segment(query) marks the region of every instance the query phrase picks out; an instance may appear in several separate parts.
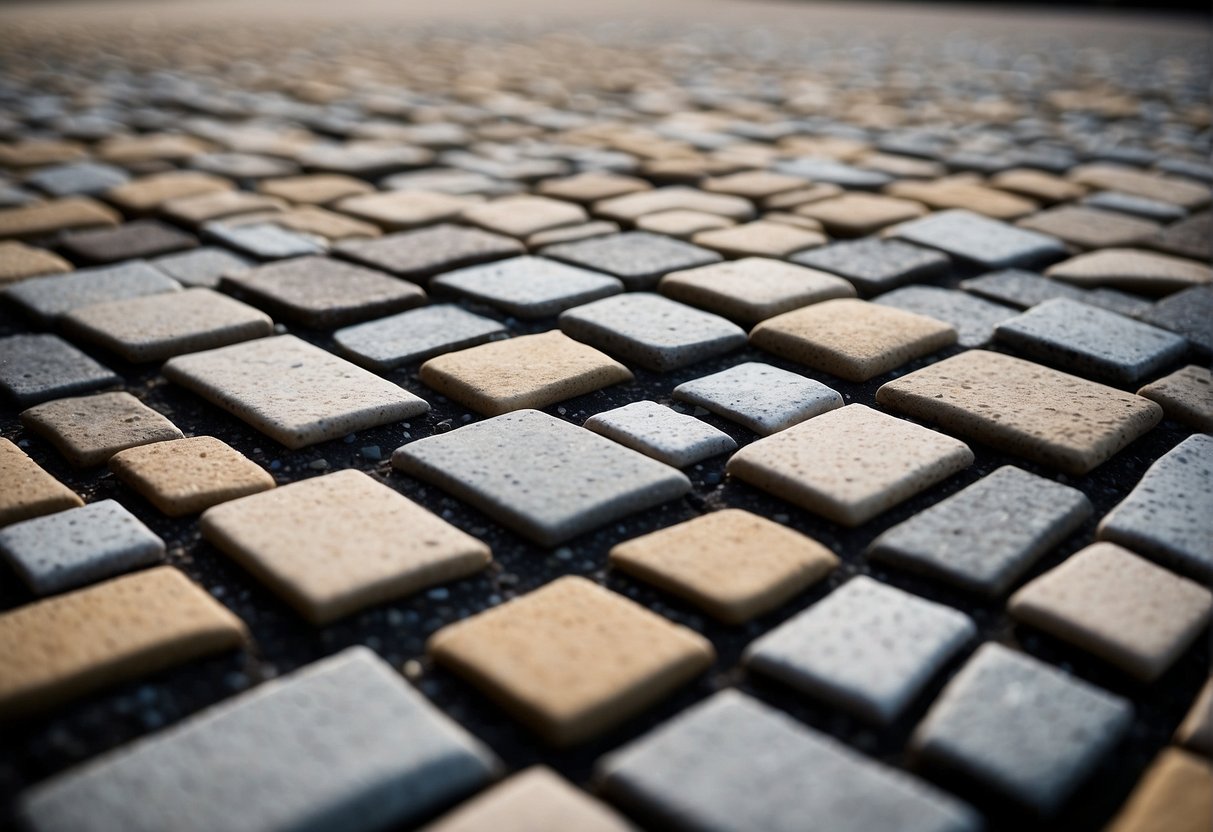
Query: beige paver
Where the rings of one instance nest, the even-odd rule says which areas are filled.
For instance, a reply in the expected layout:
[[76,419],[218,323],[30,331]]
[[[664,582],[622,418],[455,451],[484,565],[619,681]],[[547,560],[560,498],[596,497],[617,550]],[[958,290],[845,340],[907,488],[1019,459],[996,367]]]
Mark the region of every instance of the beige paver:
[[1213,282],[1213,270],[1206,264],[1184,258],[1134,249],[1112,248],[1082,254],[1049,267],[1044,274],[1083,287],[1109,286],[1147,294],[1166,294],[1194,286]]
[[427,649],[435,660],[471,682],[554,745],[566,746],[595,737],[653,704],[710,666],[716,656],[710,642],[692,631],[672,623],[629,600],[580,577],[566,576],[513,601],[443,628],[430,638]]
[[1189,365],[1140,388],[1136,393],[1161,405],[1166,416],[1184,423],[1202,432],[1213,433],[1213,373],[1209,368],[1196,365]]
[[909,220],[927,214],[924,204],[910,199],[858,192],[852,192],[835,197],[809,203],[796,208],[796,215],[818,220],[832,236],[849,237],[864,236],[892,224]]
[[990,179],[990,184],[997,188],[1048,204],[1079,199],[1086,194],[1087,190],[1084,186],[1047,172],[1028,168],[1017,168],[998,173]]
[[585,222],[590,218],[583,207],[566,201],[525,194],[505,197],[465,209],[461,216],[464,221],[491,231],[519,238],[523,238],[541,231]]
[[804,188],[810,184],[806,178],[772,171],[755,170],[739,172],[705,180],[701,185],[705,191],[732,195],[754,200],[760,200],[791,191]]
[[514,410],[542,407],[614,384],[632,380],[632,374],[627,368],[596,349],[555,330],[481,345],[432,358],[421,366],[420,378],[427,386],[484,415],[497,415]]
[[128,212],[141,215],[151,213],[172,200],[233,190],[235,186],[229,180],[202,172],[188,171],[172,171],[138,178],[112,188],[105,192],[105,199]]
[[855,297],[855,288],[845,279],[816,270],[768,258],[749,257],[667,274],[660,282],[659,291],[666,296],[719,314],[748,326],[776,315],[814,303],[836,298]]
[[713,214],[737,221],[747,221],[755,216],[754,207],[748,200],[724,194],[710,193],[686,186],[670,186],[608,199],[594,203],[592,211],[595,215],[626,223],[633,223],[644,215],[673,210],[690,210]]
[[824,413],[746,446],[728,461],[727,473],[844,526],[856,526],[971,465],[975,456],[963,442],[857,403]]
[[950,325],[935,319],[898,309],[856,299],[844,298],[824,301],[770,318],[757,325],[750,334],[751,344],[761,349],[851,381],[862,382],[894,369],[913,359],[930,354],[956,343],[957,331]]
[[730,257],[762,256],[776,258],[785,258],[796,252],[824,244],[827,240],[826,236],[818,231],[798,228],[782,223],[760,220],[732,227],[698,232],[692,236],[692,242]]
[[1205,683],[1191,706],[1187,715],[1175,732],[1173,741],[1207,757],[1213,757],[1213,677],[1209,677]]
[[16,522],[84,505],[83,500],[73,491],[43,469],[20,448],[8,439],[0,438],[0,527]]
[[219,503],[267,490],[276,486],[273,477],[261,467],[222,441],[212,436],[199,436],[155,443],[121,451],[110,458],[108,465],[117,477],[148,500],[161,512],[171,517],[194,514]]
[[788,210],[806,204],[828,198],[835,197],[845,192],[841,187],[832,183],[816,183],[809,186],[779,193],[766,198],[761,202],[765,210]]
[[350,469],[219,504],[203,513],[199,525],[204,537],[251,572],[314,624],[324,624],[359,610],[479,571],[492,560],[488,546],[364,473]]
[[644,215],[634,222],[637,229],[688,240],[696,234],[715,229],[726,229],[736,225],[735,221],[719,215],[695,210],[676,209]]
[[1089,472],[1156,425],[1162,419],[1162,407],[1147,399],[1017,358],[982,350],[970,350],[884,384],[877,392],[877,403],[936,425],[949,432],[1078,476]]
[[15,241],[0,242],[0,285],[16,282],[31,277],[72,271],[73,267],[69,262],[50,251]]
[[0,240],[16,238],[25,239],[54,234],[60,231],[118,225],[121,216],[110,208],[88,197],[67,197],[47,202],[21,207],[0,210]]
[[105,463],[112,455],[127,448],[182,437],[182,433],[171,421],[127,392],[112,392],[85,396],[58,399],[37,405],[21,413],[22,424],[30,430],[48,439],[69,462],[78,467],[89,467]]
[[17,142],[0,143],[0,167],[19,168],[32,168],[69,162],[85,158],[88,153],[79,142],[53,139],[26,139]]
[[617,233],[621,230],[619,225],[615,222],[603,220],[592,220],[574,225],[562,226],[535,233],[525,238],[525,245],[532,250],[536,250],[545,246],[597,237]]
[[671,593],[686,598],[715,617],[730,624],[740,624],[773,609],[826,576],[838,565],[837,557],[819,542],[763,517],[738,509],[724,509],[618,544],[610,550],[611,565]]
[[332,241],[351,239],[366,239],[380,237],[383,233],[378,226],[350,216],[316,206],[302,205],[274,212],[247,214],[225,220],[225,225],[273,224],[289,230],[314,235]]
[[364,194],[345,198],[336,203],[336,210],[373,223],[389,231],[397,231],[442,222],[456,217],[464,210],[479,201],[471,197],[421,191],[391,191]]
[[365,181],[339,174],[311,174],[265,180],[257,182],[257,189],[260,193],[280,198],[292,203],[299,204],[325,206],[344,198],[372,192],[375,188]]
[[590,203],[628,194],[652,189],[652,185],[645,179],[603,171],[589,171],[568,177],[544,180],[537,185],[536,192],[541,195],[581,203]]
[[919,202],[935,210],[964,209],[996,219],[1011,220],[1030,214],[1039,207],[1035,201],[959,177],[953,177],[930,181],[906,181],[894,182],[884,189],[889,195]]
[[1160,225],[1152,221],[1123,214],[1080,205],[1064,205],[1026,217],[1017,223],[1021,227],[1047,234],[1084,249],[1095,249],[1116,246],[1129,246],[1146,243],[1160,231]]
[[1167,176],[1118,165],[1096,163],[1078,166],[1068,171],[1067,176],[1071,180],[1088,187],[1124,193],[1170,203],[1192,210],[1199,208],[1210,203],[1210,191],[1207,185],[1179,177]]
[[1179,749],[1164,749],[1147,770],[1124,805],[1105,832],[1206,832],[1213,824],[1213,790],[1208,786],[1213,779],[1213,765],[1209,761]]
[[243,644],[248,635],[242,622],[174,567],[162,566],[26,605],[0,615],[0,654],[5,658],[5,673],[0,674],[0,719],[16,718],[51,709],[92,691]]
[[212,144],[192,136],[174,133],[149,133],[145,134],[114,136],[100,143],[96,151],[98,159],[115,164],[130,165],[154,161],[179,161],[195,155],[205,153],[214,149]]
[[218,191],[172,199],[159,206],[160,213],[169,219],[182,224],[196,227],[212,220],[223,219],[254,213],[262,214],[281,210],[286,204],[283,200],[265,195],[241,191]]

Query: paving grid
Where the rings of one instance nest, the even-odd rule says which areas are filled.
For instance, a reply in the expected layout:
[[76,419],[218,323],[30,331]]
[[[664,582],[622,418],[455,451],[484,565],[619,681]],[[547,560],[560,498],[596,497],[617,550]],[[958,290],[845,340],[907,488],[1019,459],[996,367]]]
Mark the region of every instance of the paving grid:
[[[491,546],[495,563],[483,573],[313,628],[253,577],[199,537],[196,518],[168,519],[104,469],[75,470],[45,441],[21,429],[10,401],[0,413],[0,431],[89,503],[114,497],[167,542],[166,562],[179,567],[245,622],[253,636],[252,650],[206,659],[111,689],[42,717],[6,727],[0,750],[0,796],[6,806],[24,787],[169,724],[248,688],[354,644],[365,644],[404,673],[426,696],[500,755],[512,772],[540,761],[588,788],[598,759],[723,688],[736,687],[879,760],[919,772],[907,750],[910,733],[972,649],[964,650],[897,721],[881,730],[741,668],[741,651],[760,637],[859,573],[966,612],[977,624],[979,640],[1008,644],[1135,703],[1134,729],[1047,825],[992,795],[924,769],[919,773],[979,807],[991,828],[1098,829],[1113,815],[1182,720],[1209,672],[1205,633],[1162,678],[1150,685],[1135,683],[1091,655],[1011,621],[1002,598],[990,602],[867,559],[865,548],[878,534],[1008,463],[1075,487],[1091,499],[1095,514],[1019,579],[1017,586],[1047,571],[1093,540],[1096,525],[1136,484],[1148,466],[1193,432],[1169,418],[1089,474],[1073,478],[972,442],[974,465],[855,529],[843,528],[723,475],[727,454],[686,469],[694,489],[687,497],[628,517],[552,550],[542,549],[432,486],[394,472],[388,459],[396,446],[482,419],[472,411],[440,398],[419,381],[417,363],[379,374],[429,401],[433,409],[419,417],[290,452],[249,426],[161,377],[155,368],[129,364],[80,342],[75,344],[123,378],[124,387],[190,435],[214,435],[270,471],[281,485],[347,467],[363,470]],[[452,674],[424,660],[424,642],[435,630],[568,574],[584,575],[709,638],[719,656],[711,671],[616,730],[567,750],[548,750],[528,730]],[[722,625],[692,605],[607,567],[607,551],[618,543],[725,506],[743,508],[814,537],[842,558],[838,570],[774,611],[741,626]],[[839,45],[820,38],[791,45],[761,26],[748,30],[743,51],[727,29],[614,25],[590,30],[614,55],[665,73],[689,89],[706,70],[738,61],[757,77],[781,77],[780,59],[791,55],[836,82],[830,62],[858,61],[855,89],[876,85],[880,37],[856,32]],[[302,26],[301,30],[236,38],[232,50],[281,50],[303,41],[316,44],[317,67],[295,53],[290,94],[314,107],[333,91],[307,81],[306,71],[369,55],[382,60],[404,40],[415,45],[414,64],[441,67],[443,51],[475,40],[471,52],[485,62],[504,52],[501,40],[530,38],[563,56],[586,42],[522,31],[492,34],[487,27],[376,30]],[[963,351],[955,345],[864,383],[846,382],[750,347],[660,374],[626,361],[636,379],[543,409],[578,426],[588,417],[644,398],[690,411],[670,396],[678,384],[754,360],[820,380],[842,393],[845,401],[876,407],[875,391],[885,381]],[[1128,91],[1168,42],[1168,58],[1187,69],[1172,72],[1173,106],[1198,104],[1209,69],[1199,43],[1144,38],[1136,51],[1093,59],[1089,67],[1062,62],[1058,71],[1095,83],[1086,72],[1097,68]],[[1208,157],[1208,109],[1202,126],[1161,139],[1130,118],[1093,119],[1083,128],[1094,135],[1110,124],[1125,148],[1154,140],[1163,158]],[[990,72],[1012,60],[1019,47],[982,55],[978,39],[959,39],[950,60]],[[46,47],[47,30],[35,27],[3,36],[5,77],[30,48]],[[87,35],[73,34],[41,66],[60,72],[88,66]],[[855,136],[856,123],[879,119],[859,106],[854,119],[819,117],[802,128],[807,134]],[[556,329],[555,319],[520,322],[486,306],[460,301],[460,306],[503,323],[513,336]],[[140,111],[153,131],[158,110],[180,116],[184,108],[169,84]],[[435,76],[414,79],[432,95],[457,79],[474,91],[487,77],[463,77],[449,65]],[[0,610],[15,609],[34,598],[7,572],[0,582]],[[951,288],[986,271],[953,259],[946,274],[921,282]],[[352,126],[339,105],[311,127],[319,135],[340,139]],[[759,438],[728,419],[696,413],[744,447]],[[0,307],[0,336],[39,330],[15,310]],[[26,123],[0,124],[7,138],[54,129],[35,110]],[[902,43],[926,76],[938,68],[917,36]],[[288,332],[339,355],[330,333],[290,327]],[[952,82],[957,92],[977,96],[991,89],[978,78]],[[27,88],[0,86],[10,105],[38,90],[36,76]],[[600,93],[613,106],[636,106],[625,90]],[[1192,352],[1153,377],[1206,360]],[[130,36],[115,32],[106,48],[120,56]],[[1146,167],[1154,161],[1122,150],[1117,159]],[[650,171],[655,184],[683,183],[682,177]],[[710,108],[711,90],[681,106]],[[182,59],[166,52],[141,56],[151,62]],[[868,139],[894,132],[868,123]],[[193,103],[195,118],[203,105],[223,109],[208,98]],[[226,83],[253,83],[236,69]],[[547,93],[539,83],[526,94],[542,100]],[[657,101],[643,119],[661,119]],[[635,43],[666,43],[648,53]],[[689,129],[674,137],[703,141]]]

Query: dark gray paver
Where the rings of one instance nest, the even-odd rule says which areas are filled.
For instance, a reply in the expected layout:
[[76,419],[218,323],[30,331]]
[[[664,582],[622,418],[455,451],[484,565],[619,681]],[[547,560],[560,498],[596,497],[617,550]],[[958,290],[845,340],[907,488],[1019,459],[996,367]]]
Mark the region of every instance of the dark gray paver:
[[1136,316],[1151,308],[1148,300],[1113,289],[1083,289],[1033,272],[1016,269],[1006,269],[961,281],[959,285],[965,291],[1002,303],[1024,309],[1054,298],[1067,298],[1130,316]]
[[110,188],[128,182],[131,176],[122,169],[109,164],[87,161],[68,163],[39,169],[25,178],[26,183],[55,197],[78,195],[97,195]]
[[181,290],[181,285],[144,261],[137,260],[116,265],[77,270],[71,273],[27,279],[7,288],[1,297],[12,301],[26,313],[40,323],[45,324],[74,309],[101,302]]
[[206,246],[179,253],[170,254],[154,259],[150,264],[184,285],[211,288],[217,288],[223,275],[253,266],[254,261],[223,248],[214,246]]
[[60,245],[69,255],[89,263],[104,264],[140,258],[148,258],[193,248],[199,244],[194,236],[156,220],[142,219],[111,228],[68,232],[61,236]]
[[836,274],[848,280],[864,295],[868,296],[889,290],[901,284],[933,278],[946,272],[950,264],[948,257],[939,252],[898,241],[870,238],[857,241],[840,242],[794,255],[791,259],[795,263]]
[[411,310],[337,330],[333,337],[339,351],[356,362],[375,370],[384,371],[405,364],[422,361],[443,353],[462,349],[486,342],[496,335],[506,335],[507,329],[497,321],[472,313],[452,304],[441,304]]
[[18,334],[0,339],[0,388],[19,405],[26,406],[50,399],[85,392],[120,383],[120,377],[54,334]]
[[1163,299],[1140,313],[1142,320],[1185,336],[1194,347],[1207,356],[1213,352],[1213,286],[1198,286],[1178,292]]

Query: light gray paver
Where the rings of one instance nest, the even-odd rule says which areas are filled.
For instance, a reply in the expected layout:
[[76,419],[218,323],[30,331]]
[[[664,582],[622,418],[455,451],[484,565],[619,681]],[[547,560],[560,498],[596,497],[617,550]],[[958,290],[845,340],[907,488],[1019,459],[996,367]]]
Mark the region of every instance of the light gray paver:
[[526,248],[515,239],[475,228],[468,228],[447,224],[388,235],[374,240],[351,240],[338,243],[334,248],[337,254],[371,267],[380,269],[410,280],[420,282],[434,274],[500,258],[523,254]]
[[437,276],[430,283],[432,291],[447,290],[496,307],[508,314],[522,319],[535,319],[553,316],[572,307],[622,292],[624,286],[617,278],[540,257],[523,256],[486,264],[472,266]]
[[674,398],[695,404],[733,421],[762,436],[769,435],[827,411],[842,407],[844,403],[840,394],[816,380],[760,362],[746,362],[722,371],[680,384],[673,391]]
[[114,373],[54,334],[18,334],[0,339],[0,388],[19,405],[26,406],[50,399],[85,392],[120,383],[121,379]]
[[592,416],[584,423],[584,427],[676,468],[682,468],[711,457],[737,449],[736,442],[726,434],[693,417],[685,415],[651,401],[639,401]]
[[995,327],[1000,323],[1015,317],[1017,313],[1015,309],[983,300],[966,293],[934,286],[906,286],[875,298],[874,302],[931,317],[952,325],[957,331],[959,345],[963,347],[977,347],[985,344],[993,338]]
[[52,196],[58,197],[82,195],[95,196],[108,189],[129,181],[130,177],[123,169],[111,165],[88,161],[63,164],[39,169],[25,178],[25,182]]
[[840,242],[793,255],[791,259],[794,263],[842,276],[866,296],[886,291],[902,284],[930,278],[945,273],[951,264],[948,257],[940,252],[896,240],[868,239]]
[[1048,235],[1020,228],[964,210],[947,210],[900,225],[892,231],[897,238],[933,248],[992,269],[1027,265],[1059,258],[1066,254],[1066,249],[1060,240]]
[[319,238],[289,230],[271,222],[243,225],[214,221],[203,226],[202,231],[208,236],[249,256],[262,260],[269,260],[323,254],[328,247]]
[[386,371],[405,364],[422,361],[440,354],[478,345],[507,332],[506,328],[496,321],[467,311],[453,304],[441,304],[406,311],[388,317],[336,330],[334,340],[339,350],[355,362],[378,371]]
[[222,248],[214,246],[206,246],[180,253],[161,256],[150,262],[153,266],[186,286],[197,286],[209,288],[217,288],[223,275],[252,266],[253,261]]
[[543,255],[574,265],[605,272],[619,278],[629,290],[652,289],[661,277],[668,273],[711,264],[723,260],[719,254],[687,242],[656,234],[640,231],[635,231],[548,246],[541,251]]
[[174,280],[143,261],[137,260],[116,265],[79,270],[68,274],[31,278],[8,287],[2,295],[3,299],[13,302],[39,323],[48,324],[60,316],[74,309],[102,302],[180,290],[181,286]]

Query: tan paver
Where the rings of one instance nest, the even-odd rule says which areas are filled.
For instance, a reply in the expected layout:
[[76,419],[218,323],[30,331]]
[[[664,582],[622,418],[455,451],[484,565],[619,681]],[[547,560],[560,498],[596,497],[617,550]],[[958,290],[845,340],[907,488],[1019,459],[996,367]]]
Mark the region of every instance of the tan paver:
[[255,213],[262,214],[279,211],[287,204],[281,199],[245,191],[217,191],[213,193],[207,193],[173,199],[162,204],[158,210],[163,216],[178,223],[196,227],[212,220],[225,219]]
[[1206,832],[1213,824],[1213,790],[1209,787],[1213,779],[1213,763],[1179,749],[1165,749],[1149,767],[1124,805],[1105,832]]
[[481,345],[432,358],[420,367],[420,378],[427,386],[484,415],[497,415],[514,410],[543,407],[614,384],[629,381],[634,377],[627,368],[596,349],[555,330]]
[[628,194],[652,189],[652,185],[646,180],[636,177],[602,171],[591,171],[562,178],[544,180],[537,185],[536,192],[541,195],[586,204]]
[[362,180],[339,174],[312,174],[264,180],[257,183],[257,189],[260,193],[280,198],[296,204],[325,206],[347,197],[373,192],[373,186]]
[[0,527],[24,520],[49,514],[84,505],[83,500],[73,491],[43,469],[20,448],[8,439],[0,438]]
[[67,197],[48,202],[15,208],[0,210],[0,240],[16,238],[23,239],[33,238],[68,230],[117,225],[121,219],[120,215],[110,208],[88,197]]
[[17,168],[32,168],[69,162],[82,159],[87,156],[87,151],[79,142],[53,139],[28,139],[10,143],[0,143],[0,167]]
[[109,468],[117,477],[148,500],[165,515],[175,517],[198,513],[213,505],[273,488],[275,484],[273,477],[258,465],[219,439],[208,435],[154,443],[121,451],[109,459]]
[[724,509],[618,544],[610,550],[610,563],[623,571],[696,604],[726,623],[741,624],[773,609],[823,578],[837,566],[838,558],[819,542],[763,517],[738,509]]
[[106,162],[125,165],[136,165],[140,163],[154,161],[179,161],[195,155],[205,153],[214,149],[212,144],[192,136],[173,133],[151,133],[147,134],[116,136],[101,142],[96,151],[98,158]]
[[723,176],[710,178],[704,181],[701,186],[706,191],[731,195],[754,200],[760,200],[791,191],[806,188],[810,182],[802,177],[770,171],[756,170],[739,172]]
[[340,213],[316,206],[303,205],[274,212],[242,215],[224,220],[227,225],[273,224],[289,230],[325,238],[331,242],[350,239],[367,239],[380,237],[383,233],[378,226]]
[[1146,243],[1160,231],[1159,223],[1118,213],[1085,206],[1066,205],[1037,213],[1018,222],[1020,227],[1048,234],[1080,248],[1089,249],[1107,248],[1113,246],[1130,246]]
[[269,586],[315,625],[324,624],[370,606],[477,572],[492,560],[488,546],[364,473],[349,469],[223,503],[205,511],[198,523],[204,537]]
[[928,181],[906,181],[894,182],[884,189],[889,195],[919,202],[935,210],[964,209],[999,220],[1013,220],[1032,213],[1040,207],[1035,201],[958,177]]
[[1087,193],[1086,187],[1053,174],[1043,171],[1027,168],[1017,168],[998,173],[990,179],[990,184],[997,188],[1048,204],[1079,199]]
[[796,208],[796,214],[819,221],[831,235],[842,237],[864,236],[887,226],[925,215],[928,211],[922,203],[909,199],[858,192],[851,192],[836,197],[813,202]]
[[637,714],[708,668],[716,656],[709,641],[584,578],[568,575],[513,601],[443,628],[430,638],[427,649],[435,660],[471,682],[554,745],[567,746],[594,737]]
[[1187,715],[1175,732],[1174,741],[1179,744],[1206,757],[1213,757],[1213,676],[1207,680],[1194,701]]
[[392,191],[371,193],[345,198],[336,203],[336,210],[373,223],[389,231],[398,231],[441,222],[455,218],[464,210],[479,201],[471,197],[421,191]]
[[811,304],[831,299],[855,297],[855,288],[845,279],[816,270],[768,258],[749,257],[671,273],[662,278],[658,289],[666,296],[716,313],[749,326],[776,315]]
[[1049,267],[1044,274],[1083,287],[1109,286],[1152,295],[1166,294],[1194,286],[1213,282],[1213,270],[1206,264],[1180,257],[1132,249],[1112,248],[1082,254]]
[[229,180],[202,172],[186,171],[173,171],[139,178],[112,188],[105,192],[105,199],[126,211],[140,215],[152,213],[169,201],[188,197],[234,190],[234,185]]
[[70,263],[52,252],[15,241],[0,242],[0,285],[16,282],[31,277],[72,271],[73,267]]
[[0,719],[16,718],[50,709],[95,690],[227,649],[239,647],[248,637],[242,622],[174,567],[162,566],[26,605],[0,615],[0,655],[5,657],[5,673],[0,674]]
[[822,414],[762,439],[738,451],[728,462],[727,473],[842,525],[854,527],[971,465],[975,456],[963,442],[859,404],[854,404]]
[[536,250],[545,246],[609,235],[620,232],[620,226],[615,222],[603,220],[592,220],[587,222],[540,231],[525,238],[525,245],[532,250]]
[[769,210],[788,210],[798,206],[841,195],[845,191],[839,186],[832,183],[816,183],[809,186],[775,194],[762,200],[763,208]]
[[132,447],[182,437],[182,433],[171,421],[127,392],[114,392],[58,399],[34,406],[21,413],[22,424],[30,430],[48,439],[69,462],[78,467],[89,467],[102,464],[119,451]]
[[762,256],[776,258],[785,258],[796,252],[824,244],[827,240],[826,236],[818,231],[797,228],[784,223],[772,222],[759,220],[734,227],[697,232],[691,239],[694,243],[719,252],[728,257]]
[[546,230],[585,222],[590,218],[583,207],[574,203],[540,196],[516,195],[502,198],[465,209],[461,216],[464,221],[481,227],[489,231],[521,238]]
[[1196,365],[1189,365],[1138,389],[1137,394],[1158,403],[1168,418],[1176,419],[1204,433],[1213,433],[1213,373],[1209,368]]
[[1097,163],[1077,166],[1068,171],[1067,177],[1073,181],[1092,188],[1119,192],[1175,204],[1190,210],[1197,209],[1210,203],[1210,190],[1208,186],[1191,180],[1149,172],[1111,164]]
[[757,325],[750,334],[751,345],[761,349],[851,381],[862,382],[894,369],[913,359],[930,354],[955,343],[958,335],[952,326],[935,319],[898,309],[855,299],[844,298],[825,301],[770,318]]
[[636,229],[689,240],[695,234],[715,229],[726,229],[736,225],[735,221],[719,215],[696,210],[676,209],[648,214],[638,218],[635,222]]
[[1069,642],[1108,661],[1140,679],[1151,682],[1166,671],[1207,625],[1213,605],[1213,594],[1195,582],[1179,576],[1111,543],[1101,542],[1090,545],[1018,590],[1007,603],[1012,617]]
[[1147,399],[1017,358],[982,350],[970,350],[886,383],[877,391],[877,403],[933,424],[949,432],[1075,475],[1086,474],[1156,425],[1162,419],[1162,407]]
[[626,223],[633,223],[644,215],[673,210],[690,210],[713,214],[737,221],[747,221],[755,216],[754,206],[747,200],[739,197],[702,191],[687,186],[670,186],[622,196],[594,203],[592,211],[595,215]]

